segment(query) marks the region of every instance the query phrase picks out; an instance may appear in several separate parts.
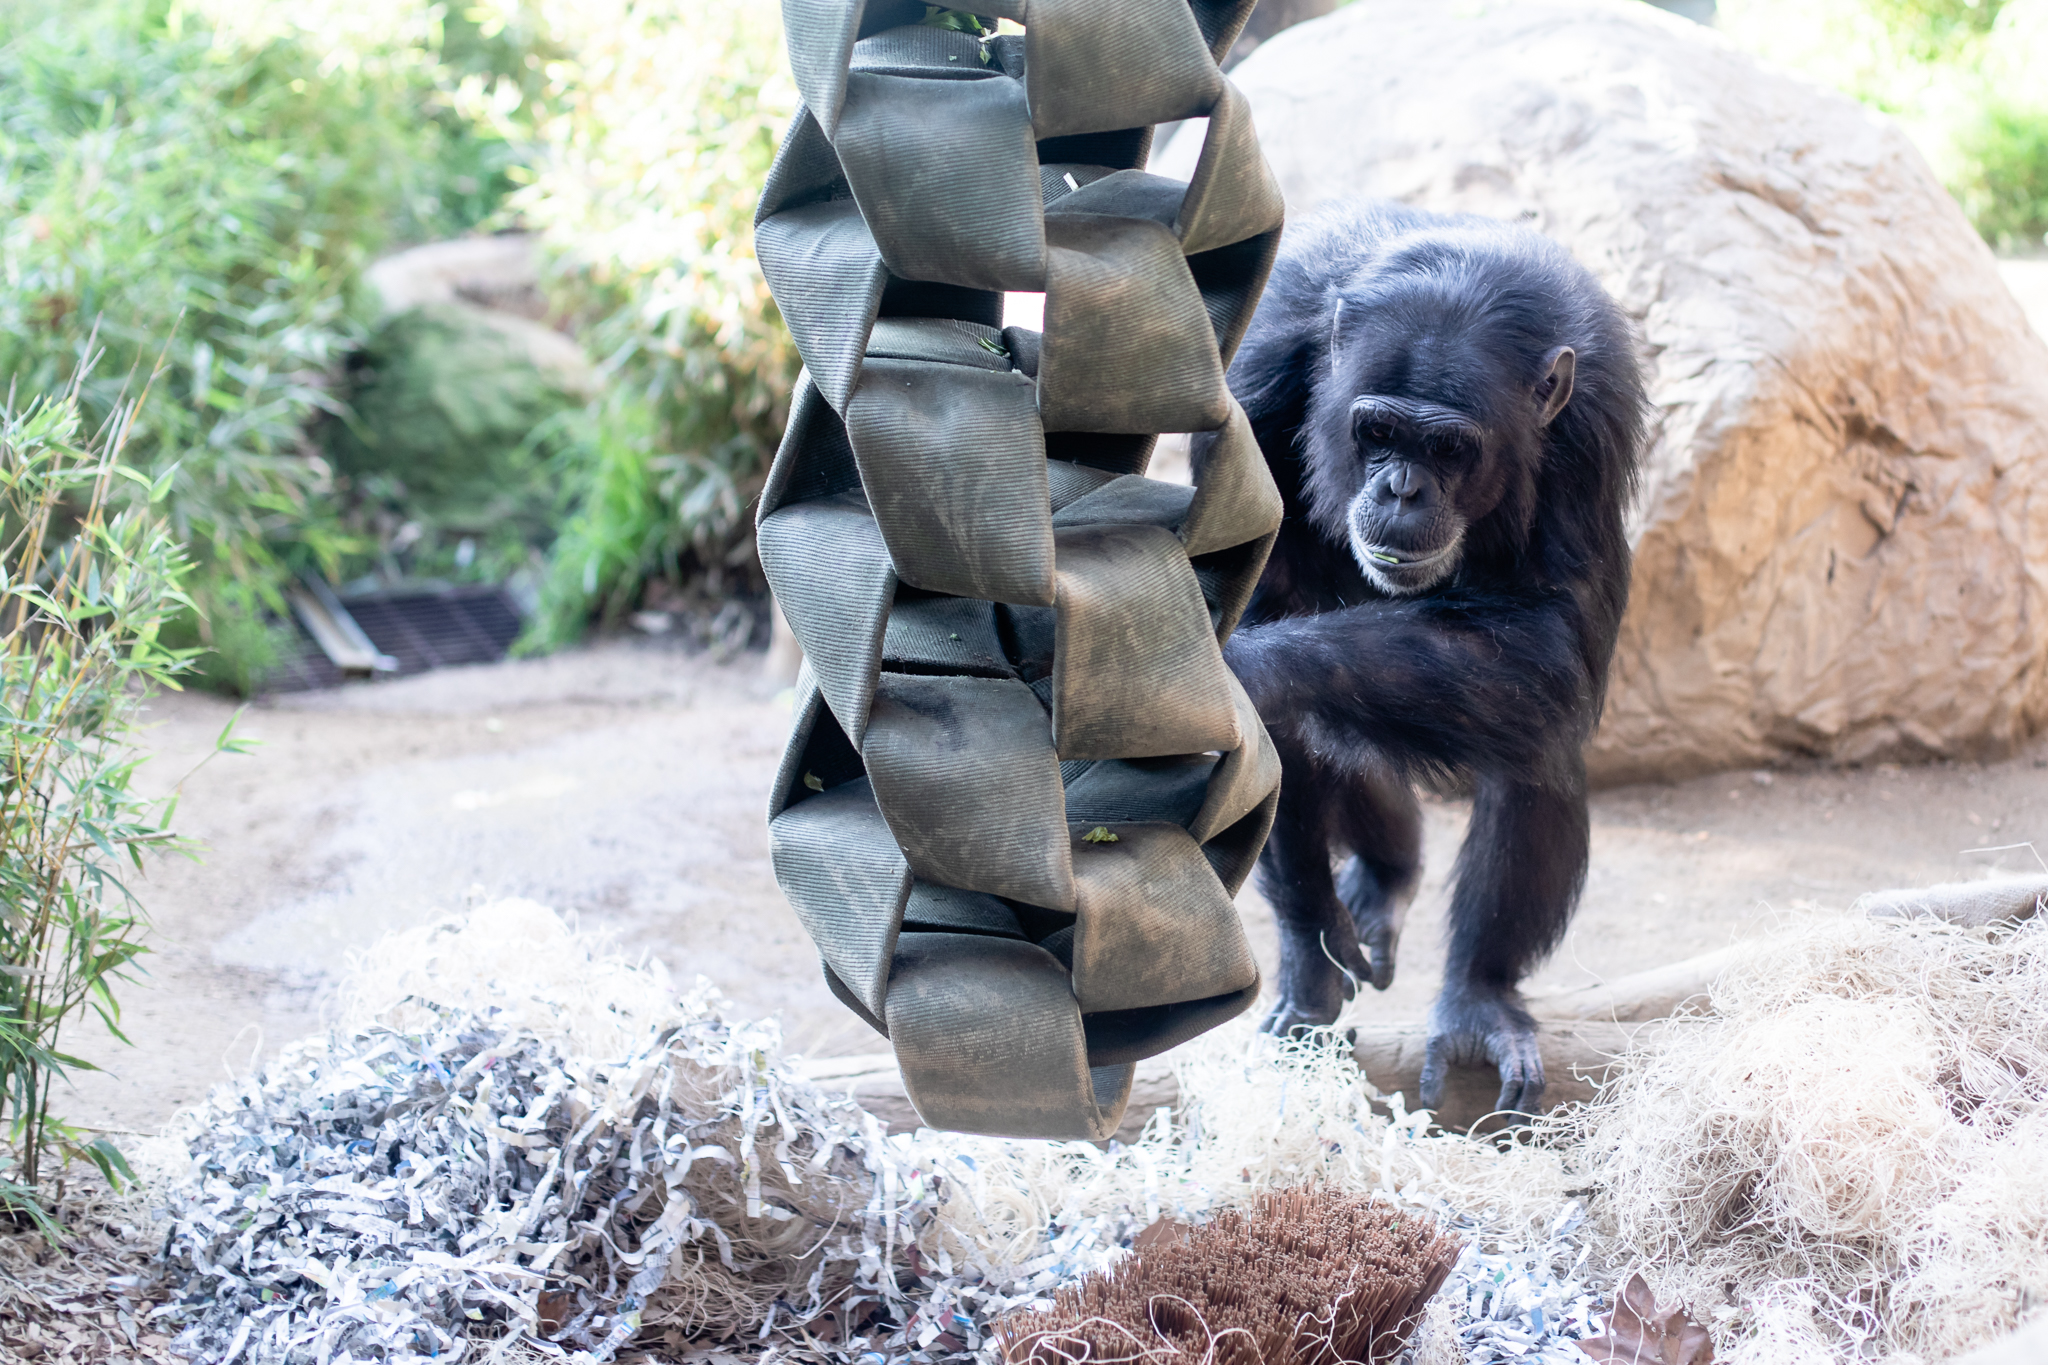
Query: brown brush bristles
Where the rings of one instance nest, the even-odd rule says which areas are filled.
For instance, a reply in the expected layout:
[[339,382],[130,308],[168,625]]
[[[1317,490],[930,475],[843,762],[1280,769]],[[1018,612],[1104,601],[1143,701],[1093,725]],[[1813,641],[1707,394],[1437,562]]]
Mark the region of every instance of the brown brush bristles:
[[998,1329],[1006,1365],[1161,1365],[1170,1360],[1182,1365],[1336,1365],[1340,1362],[1385,1362],[1396,1354],[1457,1259],[1461,1245],[1424,1218],[1376,1198],[1319,1189],[1294,1189],[1261,1196],[1249,1211],[1231,1210],[1177,1237],[1144,1238],[1133,1257],[1057,1292],[1054,1308],[1007,1319]]

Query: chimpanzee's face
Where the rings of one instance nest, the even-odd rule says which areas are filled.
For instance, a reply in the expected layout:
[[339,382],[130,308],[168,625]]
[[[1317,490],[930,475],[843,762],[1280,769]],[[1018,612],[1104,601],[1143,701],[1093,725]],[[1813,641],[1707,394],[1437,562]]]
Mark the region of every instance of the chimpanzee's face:
[[1484,429],[1464,414],[1442,405],[1391,395],[1368,394],[1351,403],[1351,444],[1360,482],[1345,512],[1344,522],[1353,555],[1368,578],[1386,592],[1402,596],[1426,591],[1453,573],[1458,566],[1469,521],[1470,490],[1485,482],[1486,444]]
[[1328,375],[1315,391],[1306,438],[1306,487],[1314,519],[1348,546],[1367,579],[1389,595],[1410,596],[1428,592],[1455,575],[1468,549],[1468,531],[1506,503],[1508,516],[1530,504],[1542,451],[1542,431],[1569,398],[1574,353],[1563,346],[1544,356],[1521,356],[1480,322],[1404,309],[1359,317],[1353,327],[1333,326]]

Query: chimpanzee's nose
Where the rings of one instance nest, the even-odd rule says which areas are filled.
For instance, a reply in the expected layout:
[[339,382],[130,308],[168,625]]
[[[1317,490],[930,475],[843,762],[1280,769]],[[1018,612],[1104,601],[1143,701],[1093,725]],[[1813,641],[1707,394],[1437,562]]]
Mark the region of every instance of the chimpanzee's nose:
[[1372,485],[1374,501],[1393,515],[1403,515],[1419,511],[1429,505],[1430,481],[1411,462],[1402,461],[1387,466]]

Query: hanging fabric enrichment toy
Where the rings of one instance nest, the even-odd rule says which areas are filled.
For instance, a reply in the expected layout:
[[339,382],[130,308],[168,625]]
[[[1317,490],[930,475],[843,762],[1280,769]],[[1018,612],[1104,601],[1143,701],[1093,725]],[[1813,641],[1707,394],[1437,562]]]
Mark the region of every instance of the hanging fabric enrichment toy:
[[[1120,1125],[1136,1063],[1247,1009],[1260,981],[1231,900],[1262,849],[1278,803],[1278,756],[1219,649],[1248,603],[1282,518],[1282,500],[1224,375],[1276,256],[1284,207],[1241,95],[1218,69],[1254,0],[985,0],[977,15],[897,0],[783,0],[790,58],[804,103],[774,162],[756,218],[756,253],[806,367],[757,513],[759,557],[804,655],[792,733],[770,800],[771,849],[777,880],[819,948],[832,992],[892,1042],[912,1103],[931,1126],[1007,1136],[1104,1139]],[[1155,123],[1206,117],[1206,140],[1191,184],[1145,173]],[[1199,488],[1143,478],[1159,432],[1217,432]],[[1044,292],[1044,333],[1002,326],[1004,291]]]

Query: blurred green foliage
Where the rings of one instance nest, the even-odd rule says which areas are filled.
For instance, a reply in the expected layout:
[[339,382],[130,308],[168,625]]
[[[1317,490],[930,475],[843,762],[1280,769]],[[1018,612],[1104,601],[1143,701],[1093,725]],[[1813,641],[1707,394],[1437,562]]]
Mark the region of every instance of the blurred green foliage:
[[798,360],[752,254],[752,214],[764,178],[798,98],[786,69],[778,7],[747,0],[538,0],[534,12],[573,58],[549,62],[535,126],[546,153],[510,205],[549,242],[551,299],[601,365],[609,390],[573,423],[558,459],[559,485],[571,492],[567,518],[553,548],[526,648],[549,648],[577,637],[589,619],[614,620],[638,603],[649,579],[690,586],[705,600],[760,585],[746,509],[763,481],[785,418]]
[[361,528],[385,576],[501,581],[528,567],[533,556],[553,540],[559,501],[548,456],[550,434],[566,429],[562,419],[582,402],[572,382],[542,369],[516,337],[484,311],[457,303],[416,307],[383,321],[348,359],[338,389],[345,411],[319,424],[322,447],[351,491],[350,524]]
[[2003,251],[2038,252],[2048,247],[2048,0],[1721,0],[1719,26],[1739,44],[1899,118],[1986,240]]
[[[2014,251],[2040,251],[2048,247],[2048,97],[2030,101],[2001,98],[1987,99],[1979,118],[1958,135],[1958,152],[1965,172],[1951,179],[1951,188],[1983,236],[1995,246]],[[2036,73],[2048,85],[2048,68]]]
[[1952,60],[1964,55],[1973,42],[1991,31],[2006,0],[1870,0],[1870,8],[1896,37],[1901,49],[1915,61],[1930,62]]
[[[171,473],[165,511],[195,560],[183,641],[208,646],[201,674],[230,689],[255,687],[280,646],[280,589],[293,573],[496,575],[541,553],[542,608],[528,645],[550,647],[636,605],[649,578],[744,591],[758,582],[744,513],[778,437],[796,362],[751,255],[751,206],[796,98],[785,73],[777,7],[741,0],[490,0],[467,6],[414,0],[87,0],[60,9],[0,1],[0,371],[24,393],[51,389],[95,345],[104,352],[79,392],[86,420],[103,419],[135,375],[161,366],[160,394],[131,435],[127,458],[152,475]],[[605,391],[585,406],[515,365],[488,379],[483,340],[416,319],[379,321],[362,269],[375,254],[409,244],[520,224],[546,234],[551,322],[573,331],[601,364]],[[495,480],[497,503],[470,495]]]
[[199,606],[182,629],[216,649],[207,671],[217,680],[247,685],[267,662],[276,638],[261,616],[280,605],[278,587],[292,570],[337,571],[356,545],[336,515],[331,470],[306,435],[311,420],[339,407],[331,386],[342,360],[362,340],[371,308],[359,285],[363,263],[389,244],[459,233],[495,212],[528,151],[459,107],[464,82],[540,80],[503,33],[466,20],[394,26],[343,60],[301,28],[232,36],[192,9],[158,0],[88,0],[52,10],[15,5],[0,17],[0,371],[19,393],[55,391],[95,346],[104,352],[78,390],[84,421],[101,423],[140,374],[161,366],[157,396],[130,432],[126,458],[153,478],[169,476],[166,513],[195,560],[191,590]]

